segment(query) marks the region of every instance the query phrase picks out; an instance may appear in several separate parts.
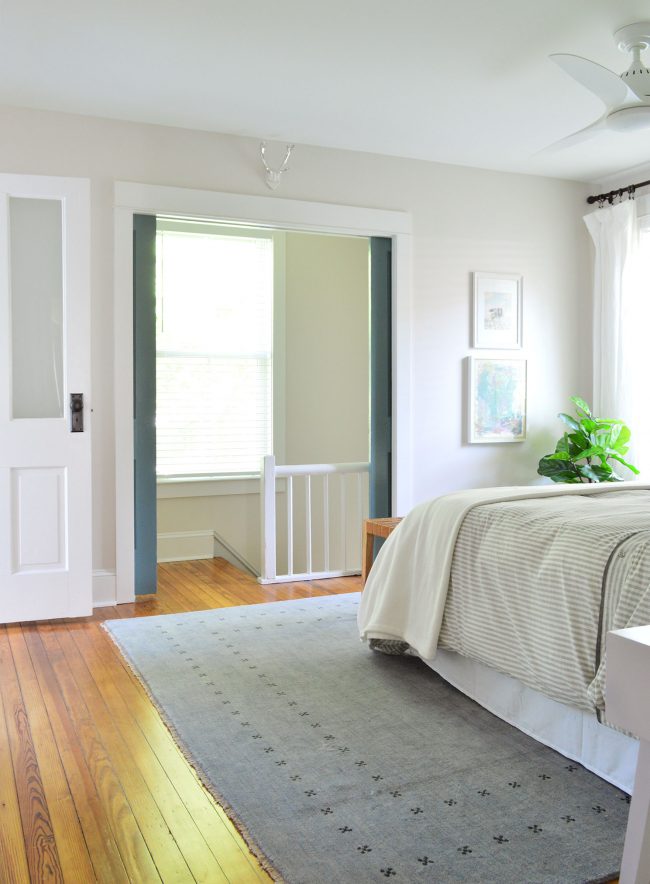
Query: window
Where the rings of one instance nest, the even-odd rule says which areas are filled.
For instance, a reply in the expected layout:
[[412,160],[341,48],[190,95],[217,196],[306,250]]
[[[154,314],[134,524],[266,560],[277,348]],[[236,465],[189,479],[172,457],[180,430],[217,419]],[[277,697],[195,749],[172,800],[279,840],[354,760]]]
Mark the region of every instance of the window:
[[156,399],[157,473],[160,478],[229,476],[259,473],[262,456],[273,452],[273,321],[274,257],[272,232],[240,228],[227,229],[215,224],[159,220],[156,241],[157,394]]

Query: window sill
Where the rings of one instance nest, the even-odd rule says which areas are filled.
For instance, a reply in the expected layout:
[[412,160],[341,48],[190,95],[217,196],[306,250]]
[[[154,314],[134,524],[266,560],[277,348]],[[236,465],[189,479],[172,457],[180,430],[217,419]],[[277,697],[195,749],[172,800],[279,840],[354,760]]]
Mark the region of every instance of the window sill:
[[236,495],[259,494],[260,484],[260,475],[249,475],[226,477],[197,477],[185,478],[181,477],[161,478],[157,479],[157,499],[222,496],[226,495]]

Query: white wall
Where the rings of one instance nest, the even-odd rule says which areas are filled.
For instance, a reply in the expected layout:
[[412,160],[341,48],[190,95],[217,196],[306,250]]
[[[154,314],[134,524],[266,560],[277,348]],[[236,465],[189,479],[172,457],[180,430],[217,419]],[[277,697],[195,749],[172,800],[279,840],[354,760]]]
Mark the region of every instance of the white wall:
[[[591,394],[590,367],[589,252],[582,220],[586,187],[581,184],[321,148],[297,146],[277,196],[412,212],[414,229],[413,292],[413,422],[415,490],[418,500],[452,488],[535,480],[536,462],[559,433],[555,416],[572,393]],[[270,196],[262,176],[258,140],[45,112],[0,108],[0,171],[90,177],[92,186],[92,276],[94,569],[112,569],[115,560],[112,350],[113,316],[112,182],[116,179]],[[529,440],[519,445],[466,446],[461,436],[463,409],[461,363],[469,351],[470,274],[473,269],[523,273],[524,277],[524,321],[529,370]]]
[[[539,479],[536,475],[537,460],[552,449],[562,430],[556,412],[569,409],[568,396],[576,394],[591,398],[591,362],[590,255],[582,219],[586,191],[583,186],[530,178],[465,172],[454,199],[453,179],[440,195],[438,218],[425,218],[416,238],[415,263],[422,275],[414,291],[414,387],[417,392],[414,439],[418,499],[462,487],[531,483]],[[462,431],[465,415],[463,357],[473,352],[470,347],[471,270],[523,273],[524,356],[528,358],[528,438],[524,444],[464,445]],[[466,198],[458,201],[459,188]]]

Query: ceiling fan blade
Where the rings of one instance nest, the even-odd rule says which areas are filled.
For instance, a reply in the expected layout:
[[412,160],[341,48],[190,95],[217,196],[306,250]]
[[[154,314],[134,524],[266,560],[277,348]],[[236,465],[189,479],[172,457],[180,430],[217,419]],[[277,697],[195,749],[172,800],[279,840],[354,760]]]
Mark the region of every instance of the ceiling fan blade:
[[605,115],[588,126],[569,135],[541,149],[537,154],[546,154],[553,153],[568,148],[585,141],[594,136],[598,131],[606,128],[606,123],[607,115]]
[[555,62],[562,70],[595,95],[609,108],[615,107],[626,103],[638,101],[638,98],[620,78],[616,73],[594,62],[576,55],[566,54],[553,54],[548,57]]

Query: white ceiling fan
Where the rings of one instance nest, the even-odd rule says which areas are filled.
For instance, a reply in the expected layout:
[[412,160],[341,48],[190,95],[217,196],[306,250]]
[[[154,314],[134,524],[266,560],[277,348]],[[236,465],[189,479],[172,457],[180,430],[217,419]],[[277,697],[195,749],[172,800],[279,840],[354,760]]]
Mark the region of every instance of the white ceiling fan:
[[549,57],[570,76],[595,95],[604,103],[606,110],[600,118],[586,127],[561,139],[545,149],[552,151],[568,147],[592,137],[600,131],[632,132],[650,128],[650,71],[641,58],[641,53],[650,46],[650,22],[639,22],[624,27],[615,32],[614,37],[620,51],[632,53],[632,61],[628,69],[619,75],[592,61],[572,54],[554,54]]

